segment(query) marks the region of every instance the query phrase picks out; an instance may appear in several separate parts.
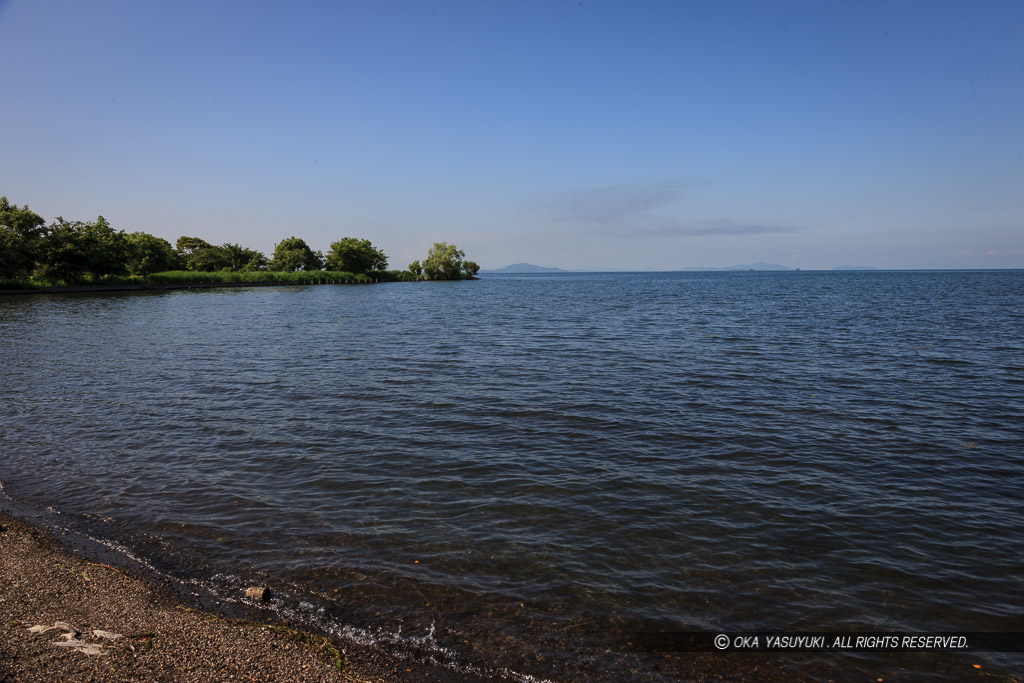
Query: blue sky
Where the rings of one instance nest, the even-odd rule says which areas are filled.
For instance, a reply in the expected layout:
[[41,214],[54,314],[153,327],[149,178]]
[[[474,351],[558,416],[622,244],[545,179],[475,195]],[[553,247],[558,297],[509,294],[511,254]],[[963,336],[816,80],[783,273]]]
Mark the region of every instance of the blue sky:
[[192,2],[0,0],[0,77],[6,98],[0,110],[0,194],[49,218],[91,219],[102,213],[117,228],[150,232],[172,241],[184,234],[271,251],[278,240],[294,234],[320,250],[342,236],[368,237],[398,268],[423,255],[433,241],[454,241],[486,269],[521,261],[577,269],[669,269],[769,261],[807,269],[851,264],[893,268],[1024,268],[1024,1],[831,2],[477,0],[462,2]]

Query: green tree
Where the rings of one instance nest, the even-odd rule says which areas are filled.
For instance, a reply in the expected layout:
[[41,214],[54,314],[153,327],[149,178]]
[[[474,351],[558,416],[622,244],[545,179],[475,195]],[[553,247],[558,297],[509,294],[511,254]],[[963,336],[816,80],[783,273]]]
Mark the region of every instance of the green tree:
[[103,216],[99,216],[95,222],[67,221],[60,216],[49,226],[41,241],[40,257],[37,263],[37,272],[46,277],[81,283],[88,274],[95,282],[106,276],[127,274],[128,270],[128,243],[124,232],[114,230]]
[[418,277],[423,274],[423,268],[419,260],[415,260],[409,264],[408,269],[412,274]]
[[265,255],[258,251],[246,248],[238,244],[226,243],[219,248],[228,263],[228,268],[233,271],[253,271],[264,270],[267,268],[268,260]]
[[201,238],[182,235],[176,240],[176,249],[186,257],[190,256],[196,251],[213,246]]
[[226,270],[231,270],[231,262],[229,254],[222,248],[211,244],[197,237],[182,236],[176,241],[176,246],[184,261],[185,268],[190,271],[205,272],[210,272]]
[[201,272],[209,272],[220,269],[222,265],[220,255],[214,246],[199,237],[182,236],[178,237],[175,247],[186,270]]
[[31,211],[27,205],[19,208],[16,204],[11,204],[5,195],[0,200],[0,278],[26,278],[32,274],[41,246],[40,242],[44,233],[45,219]]
[[127,252],[126,266],[130,275],[147,275],[151,273],[176,269],[180,264],[180,257],[168,241],[143,232],[133,232],[125,236]]
[[323,266],[323,257],[321,253],[313,250],[300,238],[292,236],[283,240],[277,244],[269,267],[271,271],[285,272],[322,270]]
[[86,252],[87,269],[95,282],[105,276],[127,274],[127,246],[125,233],[114,229],[101,214],[93,223],[85,223],[82,243]]
[[387,257],[383,251],[373,247],[370,240],[345,237],[329,245],[330,249],[326,255],[326,270],[350,272],[356,274],[383,270],[387,267]]
[[430,280],[455,280],[473,277],[479,270],[479,266],[473,262],[464,260],[465,254],[453,244],[449,244],[445,242],[434,243],[422,265],[423,271]]
[[58,216],[47,228],[41,243],[36,273],[42,277],[71,282],[83,281],[86,270],[86,261],[84,251],[80,245],[82,229],[80,221],[66,221],[63,217]]

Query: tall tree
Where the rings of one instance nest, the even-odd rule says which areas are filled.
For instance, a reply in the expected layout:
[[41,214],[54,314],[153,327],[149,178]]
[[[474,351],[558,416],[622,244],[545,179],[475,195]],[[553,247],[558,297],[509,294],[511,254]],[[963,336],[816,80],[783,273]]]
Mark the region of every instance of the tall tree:
[[465,254],[453,244],[445,242],[433,243],[422,265],[423,271],[430,280],[457,280],[463,278],[463,261]]
[[27,205],[20,207],[9,202],[7,196],[1,196],[0,201],[0,278],[25,278],[31,275],[41,247],[40,241],[44,231],[45,220],[40,216],[29,209]]
[[383,251],[373,247],[370,240],[345,237],[340,240],[332,243],[326,257],[326,269],[332,271],[341,271],[359,274],[374,271],[384,270],[387,266],[387,258]]
[[268,264],[268,260],[265,255],[258,251],[243,247],[238,244],[226,243],[219,247],[229,265],[227,266],[233,271],[250,271],[265,270]]
[[229,257],[222,248],[213,245],[198,237],[180,236],[176,243],[177,249],[184,259],[186,269],[199,272],[211,272],[231,269],[231,263]]
[[68,221],[59,217],[49,226],[42,240],[37,270],[42,276],[74,282],[82,282],[88,274],[94,282],[106,276],[127,274],[128,242],[123,231],[115,231],[101,215],[95,222]]
[[101,214],[95,222],[82,224],[81,248],[85,251],[87,271],[91,274],[94,282],[105,276],[127,274],[127,245],[124,231],[116,231]]
[[87,249],[83,243],[84,225],[81,221],[69,221],[59,216],[47,227],[45,236],[42,240],[37,265],[37,273],[46,278],[71,282],[82,282],[88,269]]
[[323,257],[321,253],[313,250],[300,238],[292,236],[283,240],[277,244],[269,267],[270,271],[280,271],[284,272],[321,270],[323,266]]
[[176,249],[187,257],[192,255],[195,251],[206,248],[212,247],[212,245],[201,238],[182,235],[176,240]]
[[127,257],[126,263],[129,273],[133,275],[147,275],[151,273],[177,269],[180,265],[180,258],[168,241],[143,232],[134,232],[126,235]]
[[81,281],[84,276],[84,261],[78,248],[76,242],[77,231],[74,222],[68,221],[58,215],[47,229],[45,238],[38,256],[37,273],[43,277],[76,282]]

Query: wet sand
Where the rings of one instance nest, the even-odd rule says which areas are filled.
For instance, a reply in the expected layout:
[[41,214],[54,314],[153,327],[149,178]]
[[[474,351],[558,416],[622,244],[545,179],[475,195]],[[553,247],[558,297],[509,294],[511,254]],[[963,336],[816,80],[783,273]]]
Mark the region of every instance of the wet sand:
[[[484,679],[394,659],[386,654],[324,639],[320,636],[279,625],[229,619],[184,604],[180,595],[165,585],[68,551],[47,532],[0,511],[0,681],[292,681],[480,681]],[[45,632],[30,632],[32,626],[52,627],[56,622],[58,627]]]

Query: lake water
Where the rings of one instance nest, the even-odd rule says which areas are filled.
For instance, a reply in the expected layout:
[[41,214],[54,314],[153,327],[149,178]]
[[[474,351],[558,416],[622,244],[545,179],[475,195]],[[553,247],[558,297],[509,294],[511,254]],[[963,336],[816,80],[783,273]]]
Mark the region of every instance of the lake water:
[[[82,531],[228,603],[255,580],[272,585],[279,616],[412,657],[516,679],[677,680],[694,666],[687,654],[628,652],[621,636],[634,628],[718,630],[1024,631],[1024,271],[949,272],[623,273],[483,276],[480,281],[0,297],[0,472],[6,503],[31,506],[56,525]],[[953,681],[979,663],[985,672],[1021,670],[1021,654],[905,655],[809,653],[767,657],[794,677],[887,677],[902,668]]]

